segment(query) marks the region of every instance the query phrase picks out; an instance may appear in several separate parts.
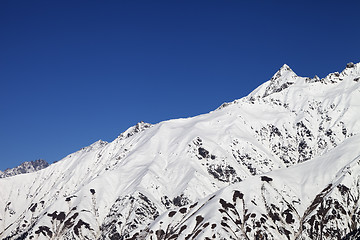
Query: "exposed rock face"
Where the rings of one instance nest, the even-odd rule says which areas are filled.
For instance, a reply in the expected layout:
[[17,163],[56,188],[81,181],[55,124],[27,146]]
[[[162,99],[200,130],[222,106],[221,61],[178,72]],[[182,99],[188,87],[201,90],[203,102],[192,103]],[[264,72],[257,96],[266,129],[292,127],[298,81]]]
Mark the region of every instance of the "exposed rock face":
[[355,66],[356,65],[352,62],[349,63],[345,66],[348,68],[354,68]]
[[171,120],[153,125],[141,122],[127,130],[111,143],[99,141],[72,154],[43,170],[0,180],[0,223],[0,239],[235,239],[357,239],[360,227],[359,210],[360,168],[359,163],[360,103],[360,63],[349,66],[341,73],[333,73],[322,79],[299,77],[285,64],[273,77],[244,98],[223,105],[213,112],[191,118]]

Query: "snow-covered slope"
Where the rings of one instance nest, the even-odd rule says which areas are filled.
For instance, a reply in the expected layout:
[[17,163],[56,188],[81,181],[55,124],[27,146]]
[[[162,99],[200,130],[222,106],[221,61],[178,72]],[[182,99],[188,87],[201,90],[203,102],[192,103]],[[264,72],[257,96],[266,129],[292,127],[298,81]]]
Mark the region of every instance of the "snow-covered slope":
[[49,165],[46,161],[42,159],[38,159],[38,160],[26,162],[24,162],[20,165],[14,168],[8,169],[7,169],[3,172],[0,171],[0,178],[8,177],[13,176],[20,174],[29,173],[33,172],[38,171],[45,168],[49,166]]
[[147,239],[190,239],[194,238],[201,239],[306,239],[340,239],[357,231],[360,223],[360,148],[360,136],[354,136],[345,141],[336,148],[321,156],[309,161],[284,169],[274,171],[269,173],[251,177],[240,183],[236,183],[217,192],[206,198],[187,206],[163,214],[144,232],[136,232],[134,236],[143,236]]
[[[299,77],[285,64],[270,80],[259,87],[246,97],[223,105],[213,112],[191,118],[170,120],[153,125],[141,122],[123,133],[111,143],[99,141],[74,153],[38,172],[0,179],[0,239],[120,239],[131,238],[168,239],[173,233],[181,239],[188,235],[200,239],[217,232],[226,239],[234,237],[255,239],[260,234],[276,239],[289,236],[290,240],[300,236],[306,239],[321,238],[325,225],[339,231],[341,238],[359,227],[359,219],[342,213],[337,217],[347,224],[340,224],[340,220],[335,220],[329,226],[324,223],[324,216],[318,214],[318,208],[327,206],[329,197],[355,213],[358,205],[357,174],[342,178],[342,168],[349,166],[356,173],[356,158],[359,151],[355,147],[358,142],[360,107],[360,64],[349,64],[343,72],[330,74],[325,79]],[[231,223],[227,220],[223,223],[223,217],[230,219],[231,214],[236,214],[228,203],[242,208],[243,217],[250,212],[256,216]],[[340,185],[347,186],[343,190],[352,194],[346,201],[337,193]],[[308,230],[316,221],[316,230]]]

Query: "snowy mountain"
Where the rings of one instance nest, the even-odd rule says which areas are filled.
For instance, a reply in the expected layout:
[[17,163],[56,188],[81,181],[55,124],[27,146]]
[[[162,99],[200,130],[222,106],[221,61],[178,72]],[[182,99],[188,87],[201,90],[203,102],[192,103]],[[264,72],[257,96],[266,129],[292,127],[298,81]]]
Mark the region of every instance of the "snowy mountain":
[[3,172],[0,171],[0,178],[3,178],[18,175],[18,174],[31,173],[45,168],[49,166],[49,165],[45,160],[39,159],[38,160],[25,162],[15,168],[7,169]]
[[230,103],[225,103],[213,112],[191,118],[170,120],[153,125],[141,122],[130,128],[110,143],[99,141],[74,153],[38,172],[0,179],[0,239],[235,239],[356,239],[360,234],[359,186],[360,152],[359,148],[360,116],[360,64],[350,64],[340,73],[333,73],[322,79],[297,76],[286,64],[268,81],[261,85],[246,97]]

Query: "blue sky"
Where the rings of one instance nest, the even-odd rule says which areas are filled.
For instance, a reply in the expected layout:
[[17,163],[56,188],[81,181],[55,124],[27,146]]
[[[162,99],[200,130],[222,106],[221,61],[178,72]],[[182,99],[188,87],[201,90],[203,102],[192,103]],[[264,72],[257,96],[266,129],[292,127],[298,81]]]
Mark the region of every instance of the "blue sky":
[[111,141],[129,127],[140,121],[155,123],[174,118],[189,117],[209,112],[222,104],[245,96],[262,83],[266,81],[286,62],[299,76],[324,76],[328,73],[342,70],[348,61],[360,62],[359,29],[360,21],[358,15],[360,4],[354,1],[183,1],[23,1],[4,0],[0,2],[0,170],[16,166],[22,162],[41,158],[51,162],[59,160],[69,154],[100,139]]

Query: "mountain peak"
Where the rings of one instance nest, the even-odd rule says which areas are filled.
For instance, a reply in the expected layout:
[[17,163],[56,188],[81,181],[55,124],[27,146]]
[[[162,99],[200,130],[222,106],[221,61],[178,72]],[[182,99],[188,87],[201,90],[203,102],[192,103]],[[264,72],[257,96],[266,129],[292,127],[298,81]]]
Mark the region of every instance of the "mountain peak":
[[284,64],[273,76],[270,80],[270,82],[265,91],[265,92],[262,97],[265,97],[273,93],[282,91],[282,90],[287,88],[291,85],[295,83],[296,78],[298,77],[292,69],[286,64]]
[[87,152],[95,150],[103,147],[107,145],[108,143],[108,142],[100,140],[97,141],[86,147],[84,147],[79,151]]
[[285,76],[291,75],[293,76],[297,76],[293,70],[286,64],[284,64],[274,75],[271,80],[275,80],[281,77],[287,75]]
[[293,71],[292,70],[287,64],[283,64],[283,65],[279,70],[289,71]]
[[152,125],[153,124],[143,122],[142,120],[135,125],[129,128],[124,132],[120,134],[118,138],[123,139],[130,137],[137,133],[141,132],[146,129],[151,127]]

